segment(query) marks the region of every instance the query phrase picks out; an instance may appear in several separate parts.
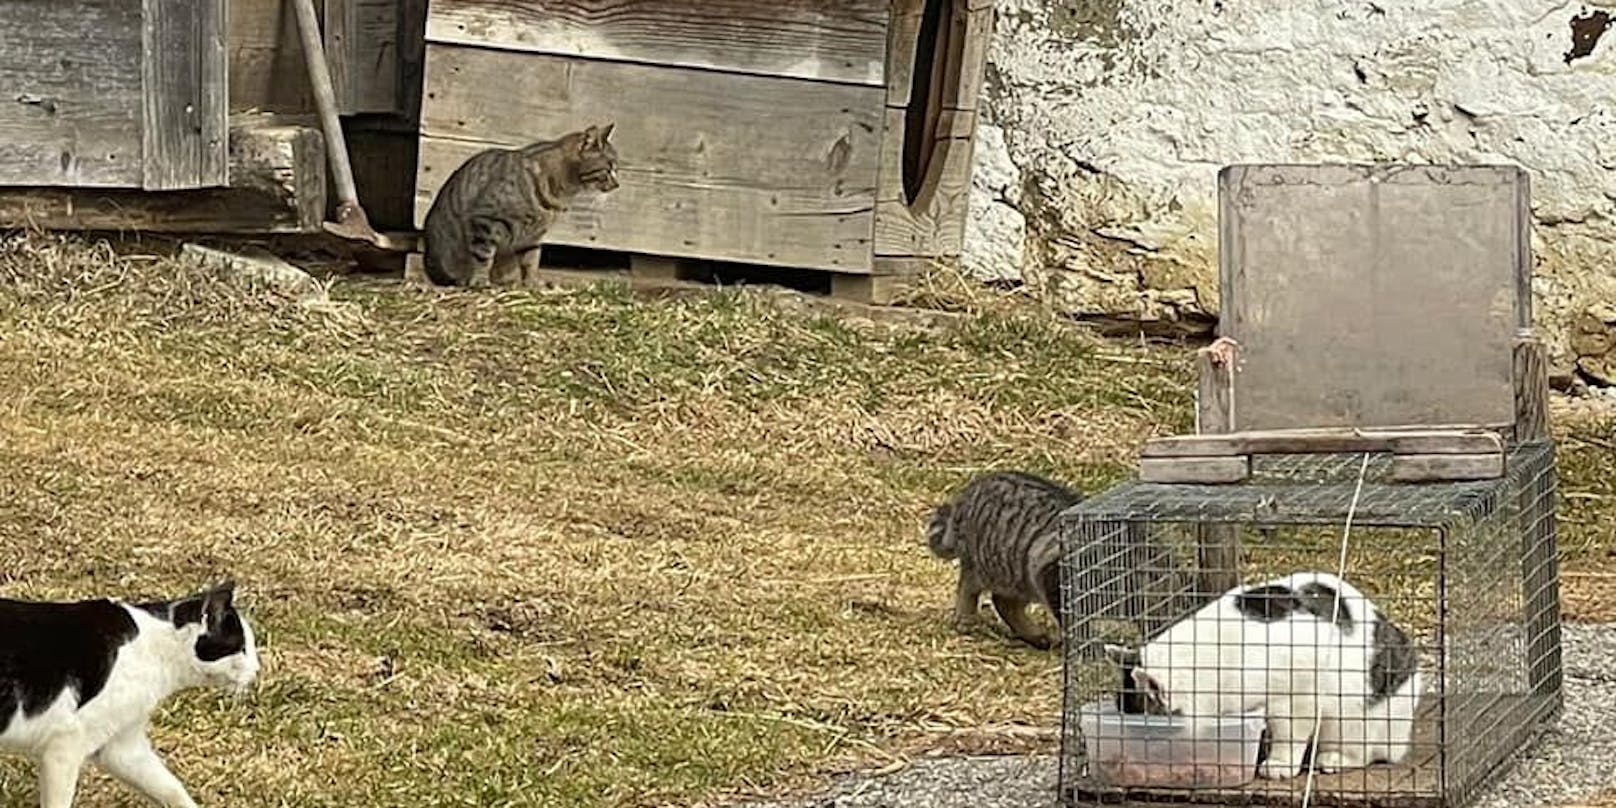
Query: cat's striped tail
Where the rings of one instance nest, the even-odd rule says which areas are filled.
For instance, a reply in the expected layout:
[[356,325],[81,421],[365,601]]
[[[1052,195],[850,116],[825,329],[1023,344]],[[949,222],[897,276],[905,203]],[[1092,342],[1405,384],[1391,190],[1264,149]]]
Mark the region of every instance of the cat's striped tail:
[[937,507],[932,514],[926,529],[926,539],[932,555],[944,559],[957,558],[958,550],[952,528],[952,504],[944,504]]

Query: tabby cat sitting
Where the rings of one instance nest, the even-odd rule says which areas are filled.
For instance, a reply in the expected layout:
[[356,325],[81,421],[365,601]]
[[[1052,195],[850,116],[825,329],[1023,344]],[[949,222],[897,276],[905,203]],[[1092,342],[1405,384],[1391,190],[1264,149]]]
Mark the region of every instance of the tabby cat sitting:
[[424,273],[437,285],[490,286],[496,264],[515,257],[524,283],[532,283],[538,274],[541,240],[578,193],[588,188],[603,193],[618,188],[616,173],[617,153],[610,139],[614,123],[567,134],[557,140],[537,142],[517,149],[489,149],[475,154],[454,171],[439,190],[425,219]]

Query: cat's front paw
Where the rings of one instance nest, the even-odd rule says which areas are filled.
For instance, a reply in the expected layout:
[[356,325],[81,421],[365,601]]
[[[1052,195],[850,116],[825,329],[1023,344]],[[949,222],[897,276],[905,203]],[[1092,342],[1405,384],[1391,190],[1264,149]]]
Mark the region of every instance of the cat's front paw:
[[1315,767],[1322,773],[1333,773],[1340,772],[1366,765],[1355,758],[1357,757],[1338,750],[1326,750],[1316,754]]
[[1297,776],[1301,769],[1299,762],[1280,760],[1271,757],[1258,766],[1258,772],[1259,776],[1266,779],[1288,779]]
[[1023,639],[1023,641],[1032,648],[1039,651],[1047,651],[1051,650],[1057,646],[1057,640],[1049,635],[1037,635]]

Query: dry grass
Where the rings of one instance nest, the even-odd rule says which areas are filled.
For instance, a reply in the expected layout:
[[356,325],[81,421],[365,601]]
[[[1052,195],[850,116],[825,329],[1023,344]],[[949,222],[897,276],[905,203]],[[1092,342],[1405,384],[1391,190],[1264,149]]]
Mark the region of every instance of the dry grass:
[[[947,625],[951,570],[925,553],[919,527],[927,506],[977,470],[1000,467],[1036,468],[1093,488],[1120,475],[1140,437],[1187,425],[1187,366],[1181,353],[1104,346],[1045,312],[988,295],[955,300],[968,316],[941,330],[862,324],[786,311],[751,293],[643,304],[616,286],[532,294],[432,294],[390,286],[337,285],[334,306],[315,312],[172,262],[44,236],[0,244],[0,487],[0,566],[9,596],[177,595],[225,573],[239,578],[266,645],[266,674],[253,699],[235,704],[204,693],[185,697],[157,720],[157,742],[204,805],[682,805],[751,789],[788,787],[826,766],[891,760],[926,749],[1048,749],[1057,703],[1058,659],[989,635],[959,637]],[[28,767],[8,760],[0,770],[0,805],[25,806],[33,798]],[[86,807],[137,804],[98,775],[86,780]]]
[[1616,622],[1616,409],[1608,406],[1594,410],[1563,408],[1555,413],[1561,481],[1559,532],[1563,563],[1562,568],[1563,614],[1566,620],[1589,622]]
[[[959,636],[947,624],[952,570],[924,552],[919,527],[928,506],[978,470],[1015,467],[1051,473],[1091,490],[1124,475],[1141,438],[1189,427],[1189,367],[1185,351],[1106,346],[1036,306],[960,287],[931,289],[965,315],[946,327],[880,326],[782,310],[761,295],[733,293],[653,303],[636,302],[619,286],[537,293],[435,294],[385,285],[339,284],[330,306],[314,311],[175,263],[69,240],[13,237],[0,245],[0,526],[0,570],[9,596],[177,595],[225,573],[238,577],[266,648],[266,675],[249,701],[188,694],[157,719],[157,743],[203,804],[238,806],[640,806],[713,802],[733,793],[796,787],[827,767],[890,762],[929,750],[1050,749],[1058,702],[1058,660],[991,635]],[[1563,537],[1578,559],[1597,559],[1612,547],[1606,498],[1572,500]],[[1607,462],[1571,444],[1565,474],[1569,490],[1611,496]],[[28,767],[0,763],[0,806],[31,805]],[[85,807],[138,804],[99,775],[86,779]]]
[[1607,792],[1582,800],[1562,806],[1562,808],[1616,808],[1616,791]]

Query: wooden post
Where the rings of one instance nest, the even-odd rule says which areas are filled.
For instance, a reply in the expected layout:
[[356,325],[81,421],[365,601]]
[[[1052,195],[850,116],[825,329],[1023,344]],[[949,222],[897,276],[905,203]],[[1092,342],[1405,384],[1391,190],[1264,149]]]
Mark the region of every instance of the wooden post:
[[[1237,344],[1226,338],[1220,338],[1211,345],[1198,351],[1196,355],[1198,382],[1196,409],[1196,429],[1199,434],[1218,434],[1231,432],[1235,427],[1232,408]],[[1237,525],[1204,524],[1197,526],[1198,601],[1220,595],[1239,583],[1240,535]]]
[[144,0],[143,6],[142,48],[142,187],[147,191],[225,187],[229,182],[228,61],[226,46],[226,0],[195,0],[189,3],[172,0]]
[[1513,347],[1513,372],[1515,395],[1515,443],[1526,443],[1546,441],[1550,439],[1548,419],[1548,390],[1546,352],[1542,343],[1534,336],[1523,334],[1516,337]]

